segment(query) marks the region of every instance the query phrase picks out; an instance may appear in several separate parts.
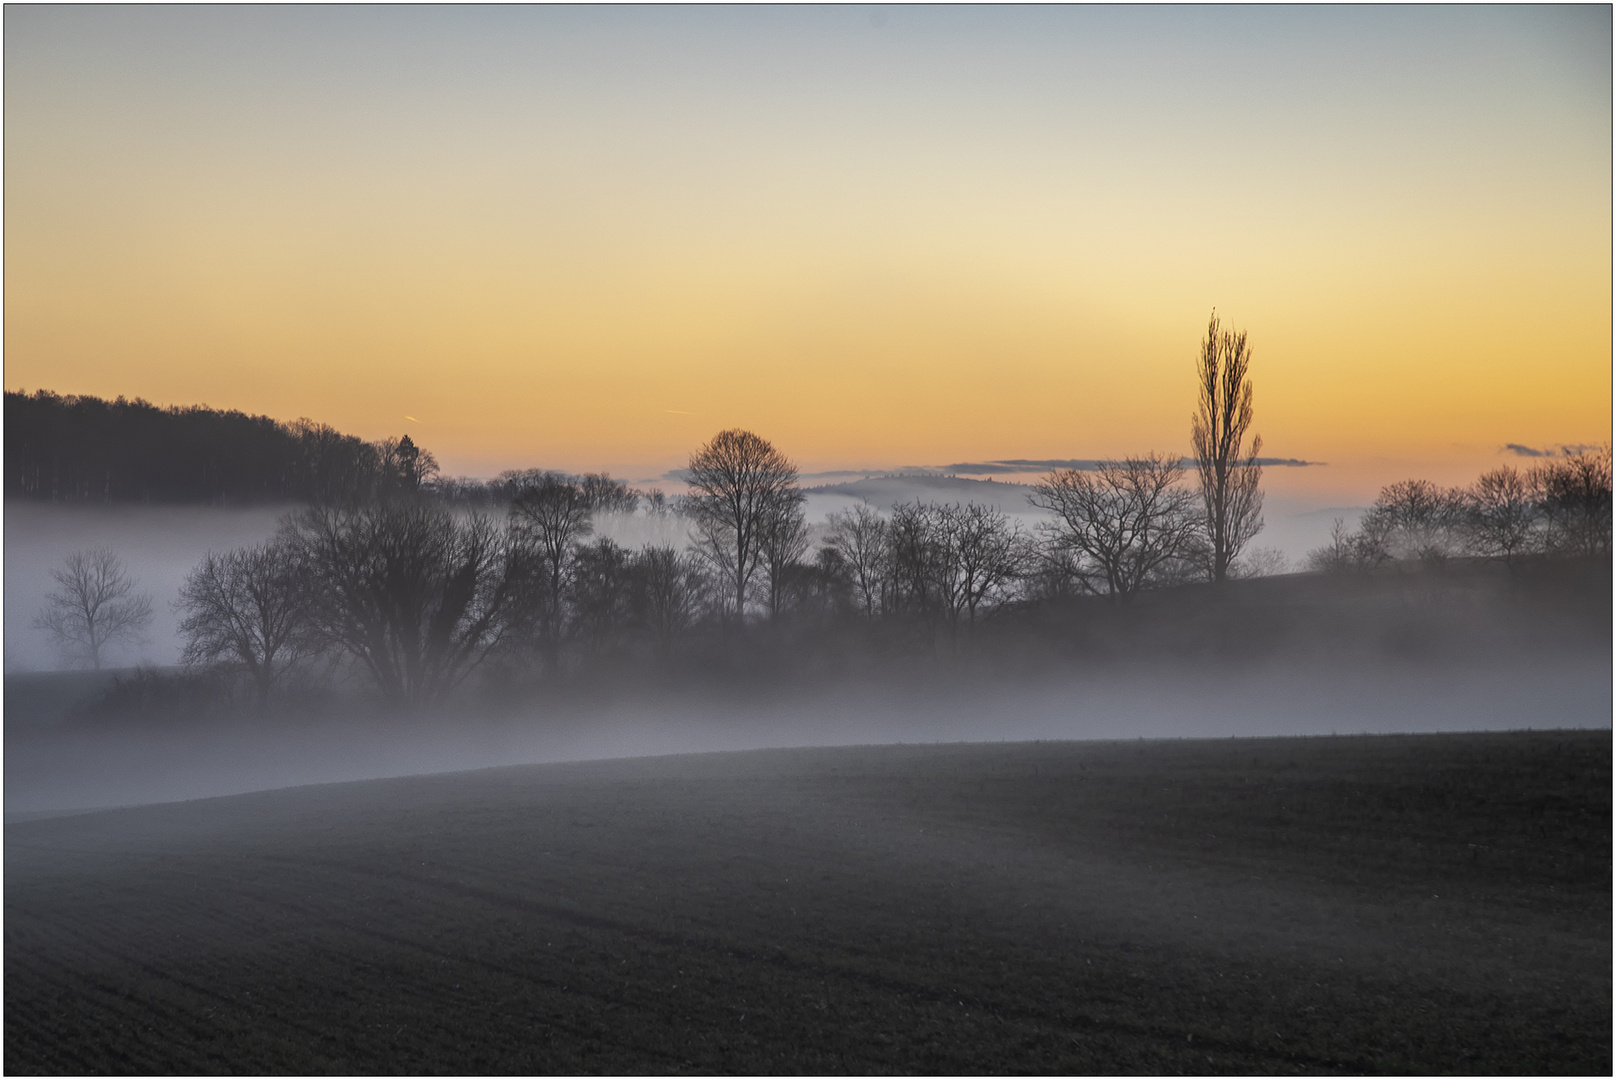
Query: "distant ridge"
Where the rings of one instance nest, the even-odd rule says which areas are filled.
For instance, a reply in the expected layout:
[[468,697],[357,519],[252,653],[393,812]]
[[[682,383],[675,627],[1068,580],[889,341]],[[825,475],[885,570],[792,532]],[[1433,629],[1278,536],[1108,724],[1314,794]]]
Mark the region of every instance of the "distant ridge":
[[4,392],[5,498],[51,502],[239,505],[330,500],[368,496],[405,482],[414,483],[437,467],[429,455],[405,439],[371,443],[307,419],[286,423],[265,416],[199,406],[157,406],[138,398],[107,400],[88,395],[63,395],[43,390]]
[[1033,490],[1030,485],[1001,481],[972,479],[926,472],[918,473],[899,473],[866,478],[855,481],[827,484],[803,489],[805,494],[843,495],[861,499],[883,510],[893,504],[912,500],[973,502],[991,506],[1005,512],[1028,512],[1035,509],[1027,499]]

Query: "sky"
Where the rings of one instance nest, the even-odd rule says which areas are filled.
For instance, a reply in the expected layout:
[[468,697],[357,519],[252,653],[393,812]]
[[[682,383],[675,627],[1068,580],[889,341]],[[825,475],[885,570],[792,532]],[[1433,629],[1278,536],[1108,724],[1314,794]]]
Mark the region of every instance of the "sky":
[[1607,7],[87,7],[5,6],[5,386],[312,417],[370,439],[408,433],[455,475],[536,466],[659,477],[723,427],[755,429],[810,471],[1187,451],[1197,349],[1211,313],[1250,335],[1257,418],[1267,454],[1328,464],[1268,470],[1270,488],[1348,503],[1408,475],[1460,483],[1531,448],[1606,441],[1611,432],[1611,9]]

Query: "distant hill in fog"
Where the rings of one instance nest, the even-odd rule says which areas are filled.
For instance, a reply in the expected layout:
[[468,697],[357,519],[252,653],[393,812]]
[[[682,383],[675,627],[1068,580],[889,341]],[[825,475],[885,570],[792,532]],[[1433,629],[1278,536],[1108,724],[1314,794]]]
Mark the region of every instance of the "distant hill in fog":
[[988,480],[976,480],[937,474],[910,474],[869,477],[855,481],[829,484],[804,489],[807,494],[843,495],[861,499],[880,509],[890,508],[893,504],[918,499],[925,502],[972,502],[991,506],[1004,512],[1028,512],[1036,509],[1027,500],[1033,489],[1030,485]]

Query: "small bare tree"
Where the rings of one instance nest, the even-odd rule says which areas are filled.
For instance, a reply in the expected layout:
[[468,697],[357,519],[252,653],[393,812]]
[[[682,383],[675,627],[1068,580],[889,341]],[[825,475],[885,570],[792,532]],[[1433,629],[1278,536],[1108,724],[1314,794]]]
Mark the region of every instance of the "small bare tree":
[[1535,546],[1540,511],[1531,478],[1510,466],[1506,465],[1482,475],[1465,495],[1464,518],[1467,546],[1477,554],[1501,559],[1508,565]]
[[863,615],[873,617],[885,611],[891,567],[890,541],[885,519],[869,505],[862,503],[849,510],[831,513],[827,519],[830,529],[827,539],[829,546],[838,552],[848,569]]
[[633,569],[637,577],[636,604],[640,620],[650,631],[656,643],[658,653],[664,660],[669,658],[680,635],[692,625],[700,612],[705,590],[705,583],[698,559],[691,553],[677,551],[670,546],[647,546],[635,556]]
[[1246,550],[1229,569],[1230,578],[1247,579],[1283,575],[1291,572],[1291,562],[1282,549],[1268,546]]
[[770,520],[783,504],[801,500],[796,488],[796,467],[766,440],[745,430],[731,429],[719,433],[690,457],[689,470],[690,495],[684,504],[694,523],[696,544],[721,576],[727,579],[735,619],[744,619],[748,588],[764,554],[764,533]]
[[895,505],[887,530],[890,541],[891,586],[901,609],[923,616],[927,622],[945,627],[952,641],[962,623],[970,625],[1009,599],[1011,586],[1022,576],[1028,562],[1027,537],[1000,511],[977,504],[927,504],[916,502]]
[[940,582],[946,557],[936,506],[916,501],[894,505],[886,527],[890,564],[890,604],[893,611],[922,616],[929,620],[946,602]]
[[1458,548],[1458,538],[1465,521],[1466,501],[1464,492],[1442,488],[1428,481],[1415,479],[1399,482],[1383,487],[1370,511],[1363,518],[1359,528],[1367,535],[1379,535],[1391,557],[1399,559],[1440,559],[1453,554]]
[[1612,448],[1608,443],[1602,448],[1553,462],[1534,470],[1532,478],[1538,490],[1547,530],[1546,540],[1549,550],[1558,554],[1608,556],[1612,549]]
[[600,537],[591,543],[577,545],[567,588],[570,617],[570,639],[586,657],[599,658],[617,646],[629,624],[632,611],[634,582],[631,552],[606,537]]
[[185,640],[182,658],[187,665],[229,663],[244,671],[261,699],[268,699],[276,683],[299,662],[316,652],[318,645],[309,622],[309,598],[306,571],[285,540],[277,539],[255,547],[208,554],[182,586],[176,608],[185,615],[179,628]]
[[614,479],[605,473],[585,474],[577,483],[589,507],[598,513],[631,514],[637,510],[641,496],[624,481]]
[[1262,528],[1261,466],[1256,462],[1262,445],[1261,436],[1253,435],[1248,446],[1245,440],[1253,420],[1252,387],[1248,372],[1251,356],[1246,333],[1223,330],[1214,311],[1201,347],[1198,368],[1198,409],[1192,420],[1192,440],[1201,490],[1210,574],[1215,583],[1225,581],[1238,554]]
[[793,568],[797,568],[809,545],[809,535],[802,506],[803,498],[797,491],[791,491],[775,498],[764,515],[759,535],[760,560],[765,572],[765,600],[770,619],[777,619],[785,606],[787,580]]
[[1367,514],[1358,530],[1349,530],[1341,518],[1334,519],[1330,542],[1321,548],[1310,550],[1304,564],[1312,571],[1329,573],[1372,570],[1392,558],[1387,541],[1386,519]]
[[1202,526],[1195,494],[1180,485],[1184,470],[1178,460],[1155,453],[1120,461],[1104,462],[1092,474],[1074,469],[1057,469],[1028,496],[1033,504],[1053,512],[1058,520],[1047,527],[1055,543],[1081,555],[1117,602],[1126,602],[1165,568],[1193,549]]
[[524,486],[515,494],[509,513],[510,521],[520,542],[533,550],[540,567],[537,612],[538,629],[542,646],[551,665],[558,663],[565,620],[565,601],[569,574],[578,544],[593,531],[593,502],[583,486],[554,472],[522,477]]
[[100,669],[104,651],[110,643],[137,641],[152,619],[153,607],[150,597],[135,591],[136,582],[128,576],[117,556],[109,548],[93,548],[68,554],[63,567],[50,572],[58,587],[46,596],[45,604],[32,623],[47,633],[69,661]]
[[1029,541],[1019,526],[997,509],[974,503],[964,505],[947,507],[944,512],[951,521],[952,545],[955,555],[953,562],[959,583],[960,600],[968,623],[975,623],[980,615],[989,614],[1010,598],[1010,590],[1030,565]]

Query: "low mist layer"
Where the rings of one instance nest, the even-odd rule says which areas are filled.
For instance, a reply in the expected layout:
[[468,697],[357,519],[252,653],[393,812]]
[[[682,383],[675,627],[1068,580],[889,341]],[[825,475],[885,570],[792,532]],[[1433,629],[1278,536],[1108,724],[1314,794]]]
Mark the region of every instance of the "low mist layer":
[[303,784],[472,769],[499,765],[778,747],[1040,740],[1228,737],[1610,727],[1612,707],[1609,659],[1581,652],[1564,656],[1493,656],[1484,662],[1305,664],[1278,662],[1231,671],[1194,665],[1120,664],[1108,671],[1051,675],[1025,681],[964,677],[939,671],[926,680],[850,680],[774,692],[689,688],[667,692],[599,693],[524,705],[466,705],[433,715],[286,716],[169,722],[132,719],[68,722],[31,730],[7,716],[6,813],[15,815],[194,798]]

